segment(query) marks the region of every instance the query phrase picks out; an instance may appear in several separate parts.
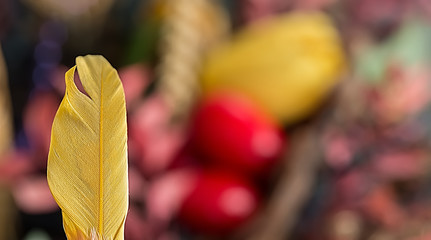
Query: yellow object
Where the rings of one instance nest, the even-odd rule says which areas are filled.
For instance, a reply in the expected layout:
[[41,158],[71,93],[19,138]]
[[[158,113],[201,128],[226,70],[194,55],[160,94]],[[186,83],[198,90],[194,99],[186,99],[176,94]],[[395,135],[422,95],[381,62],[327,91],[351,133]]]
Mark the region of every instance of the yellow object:
[[[6,66],[1,47],[0,45],[0,130],[0,161],[2,155],[11,149],[13,135],[11,111],[11,104],[9,96],[9,91]],[[15,229],[16,219],[18,214],[9,188],[0,184],[0,204],[1,208],[0,215],[0,239],[7,239],[11,240],[16,239]]]
[[[66,92],[56,115],[53,123],[47,170],[47,175],[49,186],[54,197],[62,210],[64,229],[68,239],[74,240],[79,239],[124,239],[124,226],[128,205],[127,148],[127,134],[126,113],[124,91],[116,70],[101,56],[88,56],[76,58],[76,66],[72,67],[66,74]],[[74,72],[77,67],[80,78],[87,95],[79,90],[74,82]]]
[[[23,0],[22,2],[33,9],[36,12],[48,18],[51,18],[63,20],[67,22],[74,22],[74,21],[82,23],[92,24],[96,21],[99,21],[99,18],[103,17],[111,10],[112,6],[115,2],[114,0],[65,0],[61,1],[49,0]],[[86,26],[80,26],[81,28]]]
[[11,111],[11,107],[9,95],[9,90],[7,76],[7,72],[1,48],[0,46],[0,130],[0,156],[10,149],[12,141],[13,130],[12,127]]
[[212,52],[203,68],[202,79],[203,88],[205,92],[220,90],[236,91],[247,95],[260,104],[280,120],[286,123],[294,122],[305,117],[315,110],[337,82],[345,64],[341,41],[329,18],[322,13],[315,12],[311,13],[296,12],[288,15],[262,21],[250,26],[242,32],[231,42]]

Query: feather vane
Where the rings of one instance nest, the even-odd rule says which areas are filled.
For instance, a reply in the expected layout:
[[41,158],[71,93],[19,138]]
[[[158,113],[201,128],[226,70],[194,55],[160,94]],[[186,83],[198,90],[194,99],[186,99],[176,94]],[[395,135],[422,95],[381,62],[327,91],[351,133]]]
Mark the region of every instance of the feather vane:
[[[124,239],[124,225],[128,207],[127,147],[127,129],[124,91],[116,70],[101,56],[88,56],[76,58],[76,65],[67,72],[65,77],[66,85],[66,92],[57,112],[52,126],[51,141],[48,160],[47,175],[49,186],[55,199],[62,210],[64,230],[68,239]],[[86,94],[79,90],[74,81],[74,75],[77,68],[79,76]]]

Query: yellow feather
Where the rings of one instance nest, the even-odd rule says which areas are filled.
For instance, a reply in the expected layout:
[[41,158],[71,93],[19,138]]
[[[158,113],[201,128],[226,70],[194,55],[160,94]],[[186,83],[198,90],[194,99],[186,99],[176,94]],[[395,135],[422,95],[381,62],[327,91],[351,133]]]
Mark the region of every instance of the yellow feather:
[[[127,129],[124,91],[116,71],[103,56],[88,56],[76,58],[76,66],[71,68],[66,74],[66,92],[57,112],[53,123],[50,148],[48,160],[47,175],[49,186],[55,199],[62,210],[64,231],[69,239],[124,239],[124,224],[128,208],[127,146]],[[81,92],[74,83],[74,73],[77,68],[83,86],[87,94]]]

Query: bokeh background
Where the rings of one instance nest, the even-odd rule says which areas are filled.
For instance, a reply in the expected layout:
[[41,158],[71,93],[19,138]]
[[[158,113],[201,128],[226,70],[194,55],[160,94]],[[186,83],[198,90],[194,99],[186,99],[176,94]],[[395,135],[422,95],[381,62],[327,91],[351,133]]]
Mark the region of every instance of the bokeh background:
[[258,240],[282,239],[307,240],[431,240],[431,2],[424,0],[158,0],[0,0],[0,240],[50,240],[65,239],[60,210],[51,195],[46,179],[46,167],[52,121],[64,93],[64,73],[74,65],[76,56],[100,53],[116,68],[123,83],[128,112],[130,208],[125,227],[125,240],[249,239]]

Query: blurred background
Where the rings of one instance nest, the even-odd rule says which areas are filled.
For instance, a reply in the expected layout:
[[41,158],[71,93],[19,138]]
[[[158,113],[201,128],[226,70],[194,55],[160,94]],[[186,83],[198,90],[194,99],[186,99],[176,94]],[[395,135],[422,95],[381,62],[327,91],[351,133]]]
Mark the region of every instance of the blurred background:
[[101,54],[116,68],[123,83],[128,113],[130,207],[125,227],[125,240],[249,239],[256,240],[280,239],[309,240],[431,240],[431,2],[426,0],[142,0],[0,0],[0,240],[49,240],[66,239],[63,231],[61,212],[51,195],[46,179],[46,167],[52,121],[65,91],[64,75],[80,55]]

